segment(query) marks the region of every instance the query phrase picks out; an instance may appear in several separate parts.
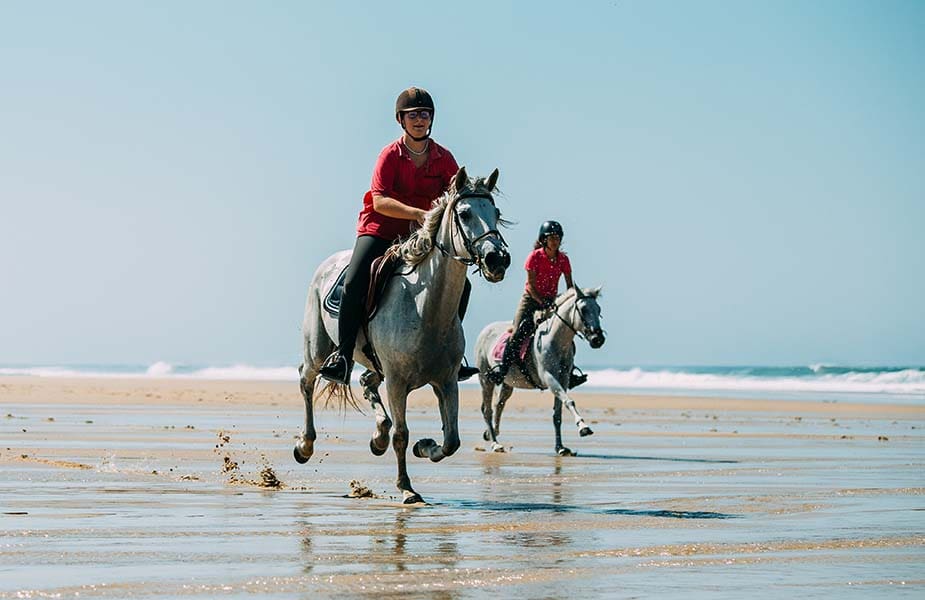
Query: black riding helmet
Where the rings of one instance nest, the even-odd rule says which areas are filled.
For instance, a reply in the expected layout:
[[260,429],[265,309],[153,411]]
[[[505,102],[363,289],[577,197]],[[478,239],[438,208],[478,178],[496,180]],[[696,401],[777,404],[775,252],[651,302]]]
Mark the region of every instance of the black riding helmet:
[[541,245],[545,245],[547,237],[551,235],[558,235],[561,240],[564,236],[563,229],[560,223],[556,221],[545,221],[540,227],[538,237],[538,241]]
[[426,109],[431,110],[431,123],[424,137],[419,138],[408,135],[416,141],[422,141],[428,138],[432,130],[435,110],[433,99],[427,91],[421,88],[411,87],[401,92],[397,99],[395,110],[395,118],[406,132],[401,113],[417,110]]

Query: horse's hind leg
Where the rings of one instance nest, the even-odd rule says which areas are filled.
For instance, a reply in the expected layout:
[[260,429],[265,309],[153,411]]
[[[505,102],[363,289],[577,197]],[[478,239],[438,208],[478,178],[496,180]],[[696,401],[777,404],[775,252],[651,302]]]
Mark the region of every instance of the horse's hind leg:
[[314,386],[317,373],[315,367],[303,364],[299,367],[300,375],[300,388],[305,406],[305,426],[299,439],[293,450],[293,454],[296,461],[303,464],[309,460],[313,453],[316,434],[313,419],[313,398]]
[[483,439],[487,442],[491,442],[492,451],[497,452],[503,452],[504,448],[497,440],[497,434],[493,425],[493,412],[492,403],[495,385],[486,377],[480,373],[480,383],[482,391],[482,400],[481,411],[487,428],[483,431]]
[[500,435],[500,426],[502,414],[505,407],[506,403],[512,395],[514,388],[504,383],[501,387],[497,403],[495,407],[494,427],[496,435]]
[[367,369],[361,376],[359,381],[363,389],[364,396],[370,404],[375,414],[376,422],[376,428],[370,441],[370,451],[377,456],[383,455],[388,448],[390,431],[392,423],[383,405],[378,389],[382,381],[381,377],[373,371]]

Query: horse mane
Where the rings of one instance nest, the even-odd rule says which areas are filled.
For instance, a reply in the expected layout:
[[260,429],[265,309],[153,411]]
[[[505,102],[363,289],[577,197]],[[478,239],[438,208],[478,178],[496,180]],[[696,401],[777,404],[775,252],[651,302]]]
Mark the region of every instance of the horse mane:
[[440,226],[444,213],[456,196],[448,191],[433,202],[431,209],[426,213],[424,223],[419,229],[412,233],[410,237],[403,241],[398,241],[393,247],[399,256],[409,265],[414,266],[422,262],[434,247],[434,240]]
[[[459,197],[467,193],[486,194],[495,194],[499,192],[498,188],[489,189],[485,178],[470,178],[463,189],[457,192],[451,179],[450,188],[434,201],[430,210],[426,213],[423,225],[403,241],[398,241],[393,247],[394,251],[410,266],[415,266],[421,263],[435,247],[434,241],[446,210],[455,204]],[[508,226],[509,222],[499,217],[497,225]]]

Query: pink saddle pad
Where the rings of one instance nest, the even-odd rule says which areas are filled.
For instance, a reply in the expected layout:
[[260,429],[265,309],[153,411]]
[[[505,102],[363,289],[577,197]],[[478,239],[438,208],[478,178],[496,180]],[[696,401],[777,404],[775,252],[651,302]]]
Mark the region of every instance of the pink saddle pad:
[[[504,351],[508,341],[514,333],[510,331],[505,331],[498,339],[492,350],[492,356],[496,361],[501,362],[503,358]],[[519,350],[519,358],[521,362],[524,361],[533,336],[523,341]]]

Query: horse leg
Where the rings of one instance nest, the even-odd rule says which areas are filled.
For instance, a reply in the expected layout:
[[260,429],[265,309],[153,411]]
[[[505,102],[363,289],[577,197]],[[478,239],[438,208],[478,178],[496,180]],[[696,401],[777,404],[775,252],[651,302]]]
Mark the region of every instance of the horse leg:
[[303,364],[299,367],[300,375],[300,388],[305,406],[305,426],[298,441],[293,450],[294,459],[302,465],[309,460],[313,453],[316,434],[313,419],[313,392],[317,371],[315,367]]
[[409,437],[409,432],[406,420],[406,409],[408,389],[404,382],[395,382],[390,379],[386,381],[388,399],[392,415],[394,419],[394,425],[392,429],[392,445],[396,456],[398,472],[397,485],[403,496],[403,503],[407,504],[422,503],[423,499],[418,493],[413,490],[407,471],[406,460],[406,454]]
[[495,407],[495,420],[494,427],[496,435],[500,435],[500,424],[503,411],[508,400],[511,396],[514,390],[513,386],[504,383],[501,387],[497,403]]
[[481,407],[483,418],[486,424],[487,428],[483,433],[483,439],[488,442],[491,442],[492,452],[503,452],[504,448],[497,440],[497,434],[492,423],[493,411],[492,406],[493,394],[495,385],[486,377],[480,375],[480,382],[482,390],[482,403]]
[[563,399],[568,400],[568,398],[563,387],[556,378],[547,372],[541,374],[547,385],[547,386],[554,395],[553,416],[553,421],[555,433],[555,447],[556,451],[559,456],[574,456],[573,452],[562,444],[561,433],[561,422]]
[[566,398],[564,402],[565,406],[571,411],[575,420],[576,426],[579,430],[579,434],[582,438],[593,434],[593,432],[589,426],[585,422],[578,410],[574,400],[569,397],[566,392]]
[[425,438],[416,442],[413,448],[413,454],[420,458],[428,457],[432,462],[437,462],[448,456],[452,455],[461,446],[458,431],[458,384],[454,375],[453,379],[441,385],[431,385],[437,397],[442,420],[444,439],[442,446],[438,445],[433,439]]
[[378,392],[378,388],[382,381],[381,377],[373,371],[367,369],[360,377],[359,381],[363,389],[364,396],[370,404],[374,412],[376,421],[376,428],[370,441],[370,451],[377,456],[383,455],[388,448],[390,431],[392,423],[384,407],[380,396]]

